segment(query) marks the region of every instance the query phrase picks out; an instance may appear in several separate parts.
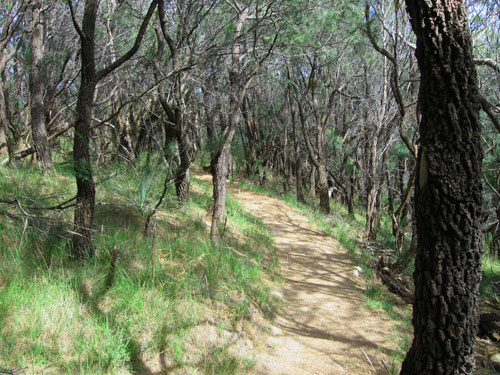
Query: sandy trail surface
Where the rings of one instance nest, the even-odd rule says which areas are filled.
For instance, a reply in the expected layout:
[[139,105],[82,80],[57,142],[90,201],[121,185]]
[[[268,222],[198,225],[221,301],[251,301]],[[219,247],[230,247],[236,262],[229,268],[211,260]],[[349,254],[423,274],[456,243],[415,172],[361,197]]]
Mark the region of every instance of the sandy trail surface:
[[359,375],[389,373],[382,363],[391,364],[390,354],[394,349],[393,322],[382,314],[367,307],[363,296],[364,284],[360,278],[354,276],[354,266],[352,258],[338,242],[313,226],[307,218],[284,202],[270,197],[245,190],[233,185],[230,189],[232,194],[248,212],[259,218],[273,235],[284,282],[282,291],[284,302],[278,314],[266,344],[266,350],[257,357],[257,364],[252,373],[256,375],[354,374]]
[[[257,356],[257,365],[251,370],[250,375],[348,375],[389,374],[385,364],[390,366],[392,361],[390,355],[395,349],[394,322],[380,312],[366,307],[364,292],[365,284],[361,278],[354,276],[355,265],[351,256],[337,241],[312,225],[306,217],[283,201],[244,189],[235,184],[227,184],[231,194],[247,212],[260,219],[272,234],[277,249],[281,272],[284,282],[282,286],[283,302],[266,340],[265,347]],[[211,180],[211,176],[196,176],[205,180]]]

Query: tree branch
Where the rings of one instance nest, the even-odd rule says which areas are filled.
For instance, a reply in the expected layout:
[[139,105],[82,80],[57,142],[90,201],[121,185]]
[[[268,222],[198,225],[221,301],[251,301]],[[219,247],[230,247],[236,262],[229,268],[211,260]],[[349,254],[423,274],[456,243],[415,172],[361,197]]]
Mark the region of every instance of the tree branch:
[[500,72],[500,64],[492,59],[488,58],[484,59],[477,58],[479,59],[474,59],[474,63],[479,66],[485,65],[489,67],[497,72]]
[[125,62],[131,58],[138,50],[140,46],[150,20],[159,2],[161,3],[162,0],[152,0],[149,8],[137,34],[135,42],[131,49],[126,53],[118,59],[103,69],[96,73],[96,81],[98,82],[119,67]]
[[74,8],[72,2],[72,0],[67,0],[70,10],[71,18],[75,29],[79,35],[81,39],[86,39],[86,35],[83,32],[81,28],[76,19]]
[[482,95],[480,95],[480,101],[481,107],[485,113],[486,113],[490,120],[494,125],[497,131],[500,133],[500,121],[499,119],[494,112],[493,107],[486,98]]

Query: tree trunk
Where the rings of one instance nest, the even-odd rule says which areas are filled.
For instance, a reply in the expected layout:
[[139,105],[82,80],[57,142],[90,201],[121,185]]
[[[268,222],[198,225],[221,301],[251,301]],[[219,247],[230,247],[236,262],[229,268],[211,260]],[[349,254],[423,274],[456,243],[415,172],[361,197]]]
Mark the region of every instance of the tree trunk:
[[243,28],[249,17],[249,8],[247,7],[239,12],[235,28],[235,41],[232,47],[231,56],[232,63],[229,72],[230,94],[229,100],[230,114],[229,121],[222,133],[221,139],[217,150],[214,152],[211,163],[213,175],[213,194],[214,204],[210,235],[212,244],[215,244],[217,236],[217,226],[223,216],[225,211],[226,191],[226,180],[229,169],[229,163],[232,163],[231,154],[231,143],[240,119],[240,109],[244,99],[248,85],[253,78],[253,74],[246,78],[246,85],[243,79],[240,63],[241,53],[241,46],[237,38],[243,33]]
[[312,164],[310,165],[309,182],[309,197],[312,201],[313,200],[316,198],[316,167]]
[[420,143],[417,178],[415,192],[415,206],[418,241],[414,275],[415,283],[415,299],[413,312],[414,340],[403,364],[401,374],[406,375],[472,374],[474,369],[475,341],[478,317],[478,297],[480,277],[481,246],[479,224],[481,205],[481,129],[479,117],[480,105],[476,74],[473,62],[471,41],[464,7],[460,0],[406,0],[407,9],[417,38],[416,54],[421,74],[421,82],[419,99],[422,116],[420,123]]
[[226,190],[226,181],[229,171],[229,163],[231,159],[230,155],[231,151],[231,143],[237,126],[233,125],[231,127],[228,134],[227,140],[219,156],[212,162],[213,170],[213,195],[214,203],[211,227],[211,239],[212,243],[216,243],[217,229],[217,225],[221,220],[225,212]]
[[[71,256],[76,259],[86,259],[92,257],[95,253],[94,247],[92,243],[92,231],[95,202],[95,185],[93,180],[90,153],[90,132],[95,90],[98,82],[119,67],[136,53],[140,45],[150,19],[157,5],[157,1],[153,0],[142,23],[132,48],[112,63],[96,73],[95,50],[95,38],[96,22],[99,0],[86,0],[85,5],[81,30],[74,17],[73,22],[80,37],[81,49],[80,53],[81,63],[81,80],[77,102],[74,135],[73,157],[74,161],[74,169],[77,187],[76,203],[74,217],[74,224],[73,245]],[[73,18],[74,11],[71,0],[69,2]]]
[[349,178],[348,176],[349,182],[349,186],[347,200],[348,213],[349,217],[353,218],[355,217],[354,212],[354,200],[355,184],[354,173],[351,169],[350,174]]
[[292,116],[293,131],[294,143],[294,149],[295,163],[294,161],[296,184],[296,190],[297,198],[299,202],[305,202],[304,194],[303,190],[302,173],[302,169],[300,147],[298,136],[296,121],[295,115],[295,111],[292,110],[291,112]]
[[330,208],[328,186],[326,168],[322,163],[318,169],[318,186],[320,198],[320,208],[323,213],[328,214],[330,213]]
[[187,138],[186,130],[178,131],[177,140],[178,144],[180,163],[176,171],[175,180],[176,194],[179,201],[183,203],[188,203],[190,198],[189,194],[190,192],[190,175],[189,170],[191,162],[191,155],[190,151],[191,147],[189,140]]
[[37,1],[32,4],[32,25],[31,48],[31,64],[30,68],[29,81],[31,100],[31,120],[33,143],[37,156],[39,168],[43,171],[53,168],[53,164],[51,152],[48,141],[45,120],[45,112],[43,96],[44,92],[43,56],[44,50],[43,20],[41,10],[42,6],[41,2]]
[[10,129],[11,124],[9,103],[5,95],[6,90],[4,88],[3,83],[0,79],[0,130],[3,130],[4,135],[8,153],[8,163],[11,167],[15,159],[14,156],[15,151]]
[[1,126],[4,131],[7,146],[8,154],[8,163],[11,167],[15,159],[16,146],[15,143],[15,133],[14,126],[7,87],[6,88],[7,83],[5,71],[4,69],[1,73],[0,82],[0,118]]
[[92,257],[95,252],[92,242],[92,231],[95,202],[95,185],[93,180],[90,153],[90,132],[93,102],[96,84],[95,77],[95,54],[94,50],[95,36],[95,27],[98,4],[96,0],[86,1],[83,19],[82,30],[85,36],[81,39],[81,81],[76,110],[76,117],[74,135],[74,169],[77,185],[76,206],[74,216],[74,227],[72,256],[77,259],[86,259]]

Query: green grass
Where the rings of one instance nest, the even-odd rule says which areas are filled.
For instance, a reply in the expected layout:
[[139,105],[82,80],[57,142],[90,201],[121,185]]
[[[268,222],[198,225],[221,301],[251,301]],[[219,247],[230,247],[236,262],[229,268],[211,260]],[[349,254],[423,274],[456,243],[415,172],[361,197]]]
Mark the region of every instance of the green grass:
[[482,281],[480,287],[480,301],[489,302],[497,306],[500,301],[498,297],[500,293],[500,260],[496,257],[484,255],[482,259]]
[[[156,202],[163,186],[163,179],[170,171],[152,159],[150,168],[139,163],[136,167],[117,165],[96,171],[97,201],[106,203],[96,206],[94,242],[96,246],[96,257],[84,263],[69,260],[71,211],[26,210],[38,217],[26,217],[14,205],[0,204],[0,364],[0,368],[28,368],[27,373],[38,372],[62,374],[128,374],[177,369],[204,374],[231,374],[253,366],[252,354],[239,358],[226,349],[222,340],[217,347],[187,345],[195,331],[209,321],[216,324],[219,331],[240,329],[250,314],[260,313],[272,318],[276,305],[269,291],[270,280],[279,280],[272,239],[259,220],[244,212],[234,200],[228,198],[228,225],[222,243],[214,247],[210,242],[204,216],[211,202],[209,185],[194,178],[190,204],[182,206],[175,199],[173,186],[169,186],[166,199],[155,216],[155,237],[143,234],[144,219]],[[24,207],[31,205],[49,205],[71,198],[75,190],[65,164],[59,164],[55,171],[43,176],[32,166],[20,166],[15,169],[0,168],[0,198],[19,199]]]

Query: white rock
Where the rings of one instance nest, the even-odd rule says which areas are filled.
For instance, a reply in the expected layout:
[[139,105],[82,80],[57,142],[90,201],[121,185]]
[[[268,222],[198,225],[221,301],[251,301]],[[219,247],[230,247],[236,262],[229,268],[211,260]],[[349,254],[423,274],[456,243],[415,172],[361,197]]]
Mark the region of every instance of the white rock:
[[271,291],[271,295],[278,298],[283,299],[284,297],[284,295],[280,292],[276,290],[275,289],[272,293]]

